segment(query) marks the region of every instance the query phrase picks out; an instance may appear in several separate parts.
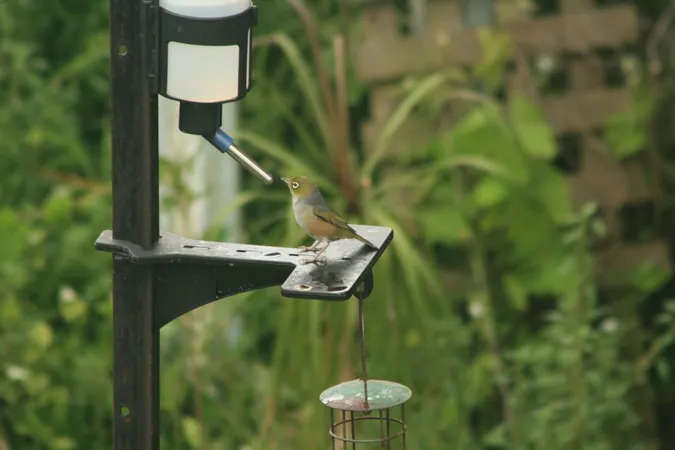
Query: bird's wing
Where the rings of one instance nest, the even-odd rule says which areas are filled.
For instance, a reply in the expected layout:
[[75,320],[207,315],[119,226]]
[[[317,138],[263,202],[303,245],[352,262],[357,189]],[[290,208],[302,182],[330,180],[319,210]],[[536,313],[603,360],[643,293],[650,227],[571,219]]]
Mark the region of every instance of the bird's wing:
[[310,197],[308,203],[312,205],[313,213],[315,217],[340,229],[353,233],[356,233],[341,216],[329,206],[318,188],[317,188]]
[[316,211],[316,209],[313,213],[316,217],[339,228],[353,232],[355,232],[348,224],[337,212],[333,211]]

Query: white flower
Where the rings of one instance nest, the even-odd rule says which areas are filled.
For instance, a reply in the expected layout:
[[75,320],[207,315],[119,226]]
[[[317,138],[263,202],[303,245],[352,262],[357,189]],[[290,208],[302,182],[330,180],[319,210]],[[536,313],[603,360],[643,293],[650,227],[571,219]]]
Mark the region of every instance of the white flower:
[[481,317],[482,316],[484,312],[484,308],[482,304],[478,302],[474,301],[469,304],[469,312],[472,317],[477,318]]
[[77,296],[76,292],[75,291],[72,287],[68,286],[63,286],[60,290],[59,294],[60,300],[61,302],[66,303],[70,303],[76,300]]
[[606,333],[612,333],[616,332],[619,326],[619,321],[615,318],[611,317],[606,319],[601,323],[601,329]]
[[542,55],[537,58],[536,62],[536,66],[538,70],[542,72],[547,74],[551,72],[555,69],[557,65],[557,61],[553,56],[549,55]]
[[13,381],[18,381],[26,379],[28,372],[27,370],[21,367],[13,365],[9,365],[6,370],[6,374],[9,379]]

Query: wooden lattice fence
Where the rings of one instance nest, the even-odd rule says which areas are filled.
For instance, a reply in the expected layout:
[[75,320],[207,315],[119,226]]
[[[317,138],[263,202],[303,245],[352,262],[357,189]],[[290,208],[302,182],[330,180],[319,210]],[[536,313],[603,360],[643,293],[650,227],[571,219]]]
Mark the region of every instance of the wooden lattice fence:
[[[640,160],[631,160],[621,163],[616,160],[602,139],[601,130],[611,114],[629,110],[632,92],[626,87],[612,85],[609,74],[615,61],[603,58],[601,50],[619,51],[636,43],[639,37],[638,15],[634,7],[628,3],[598,8],[593,0],[561,0],[559,13],[545,17],[507,14],[498,7],[507,3],[496,1],[492,27],[509,34],[520,60],[514,62],[505,87],[507,99],[514,94],[535,95],[558,138],[558,146],[575,205],[591,200],[599,204],[610,232],[608,242],[600,252],[599,264],[602,271],[632,267],[637,261],[650,261],[666,268],[670,267],[667,245],[659,239],[637,242],[628,235],[627,227],[636,214],[652,214],[655,188]],[[469,26],[462,0],[428,1],[424,32],[404,35],[400,31],[399,11],[390,3],[363,3],[363,22],[356,52],[356,65],[359,76],[371,85],[371,119],[362,130],[367,151],[388,117],[402,97],[401,80],[410,74],[421,73],[450,66],[471,66],[481,61],[481,48],[475,28]],[[542,56],[551,56],[563,61],[561,70],[566,78],[566,90],[559,94],[546,96],[532,90],[534,85],[529,68],[521,61]],[[433,134],[435,125],[421,117],[412,117],[393,141],[390,152],[406,151],[412,144]]]

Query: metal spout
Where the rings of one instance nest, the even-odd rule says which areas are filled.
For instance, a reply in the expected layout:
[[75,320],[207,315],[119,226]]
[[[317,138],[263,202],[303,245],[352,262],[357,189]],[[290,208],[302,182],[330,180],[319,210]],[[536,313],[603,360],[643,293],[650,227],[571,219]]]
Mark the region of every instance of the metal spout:
[[204,136],[208,141],[222,153],[229,155],[244,167],[268,185],[272,184],[274,180],[273,176],[269,174],[260,167],[260,165],[242,151],[238,146],[234,144],[234,140],[226,133],[222,130],[219,127],[212,136]]

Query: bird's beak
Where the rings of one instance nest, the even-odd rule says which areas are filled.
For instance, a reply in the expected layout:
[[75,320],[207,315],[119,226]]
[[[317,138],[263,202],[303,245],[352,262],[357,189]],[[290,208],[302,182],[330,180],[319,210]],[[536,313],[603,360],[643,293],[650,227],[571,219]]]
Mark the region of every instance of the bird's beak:
[[280,179],[288,185],[290,183],[290,179],[285,177],[281,177]]

